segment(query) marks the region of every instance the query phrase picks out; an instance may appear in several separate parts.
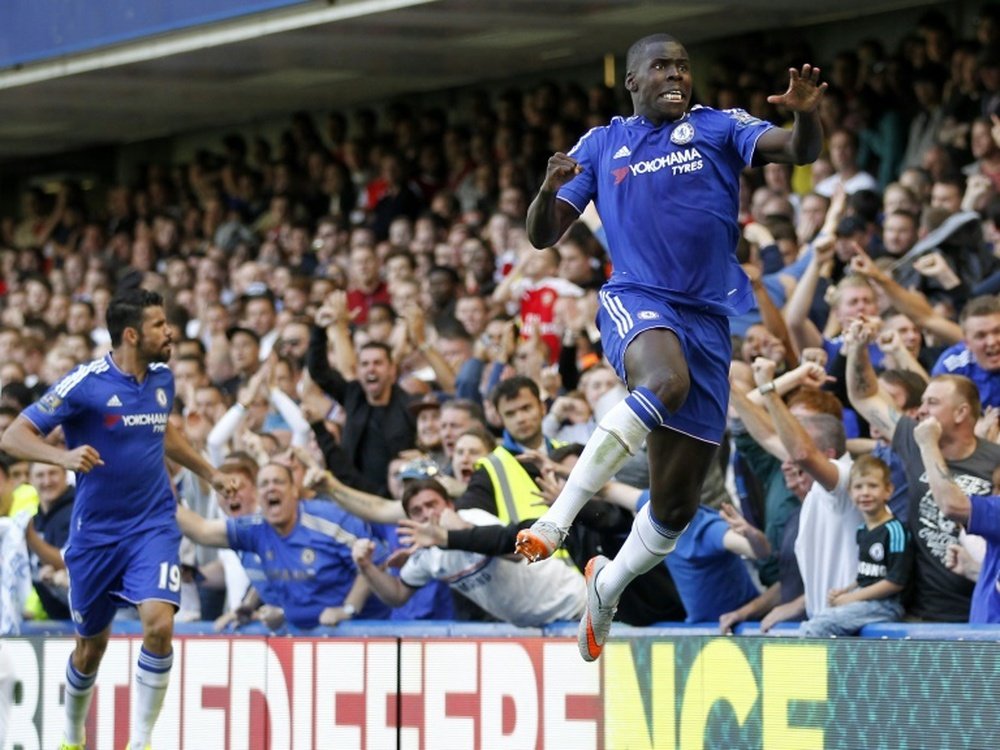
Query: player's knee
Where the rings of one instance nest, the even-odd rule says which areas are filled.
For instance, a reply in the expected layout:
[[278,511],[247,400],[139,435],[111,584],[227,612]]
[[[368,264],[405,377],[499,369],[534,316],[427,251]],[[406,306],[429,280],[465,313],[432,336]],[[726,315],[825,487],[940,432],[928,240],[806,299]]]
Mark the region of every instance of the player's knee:
[[684,529],[694,517],[696,506],[693,508],[683,505],[653,511],[658,522],[667,528],[678,531]]
[[690,379],[686,373],[682,374],[670,371],[655,374],[650,382],[643,384],[655,395],[672,415],[680,409],[687,397],[690,387]]
[[144,640],[148,648],[159,654],[165,653],[169,650],[173,632],[173,618],[172,614],[149,618],[144,624],[143,630]]

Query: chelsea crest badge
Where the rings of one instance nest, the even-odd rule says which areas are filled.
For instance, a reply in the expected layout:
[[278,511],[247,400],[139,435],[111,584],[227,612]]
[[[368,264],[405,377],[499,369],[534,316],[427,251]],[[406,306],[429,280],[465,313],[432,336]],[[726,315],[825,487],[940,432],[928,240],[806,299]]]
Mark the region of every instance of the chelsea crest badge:
[[685,145],[692,141],[695,134],[695,130],[693,126],[690,122],[683,122],[674,129],[670,138],[671,142],[677,145]]

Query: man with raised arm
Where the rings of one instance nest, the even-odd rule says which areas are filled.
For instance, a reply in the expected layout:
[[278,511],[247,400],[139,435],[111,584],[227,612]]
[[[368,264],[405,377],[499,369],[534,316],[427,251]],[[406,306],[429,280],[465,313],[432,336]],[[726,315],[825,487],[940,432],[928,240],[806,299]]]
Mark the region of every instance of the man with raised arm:
[[914,433],[919,422],[933,416],[942,426],[940,452],[955,482],[970,495],[985,495],[991,492],[993,470],[1000,461],[1000,446],[977,438],[974,431],[981,409],[979,394],[974,383],[963,376],[941,375],[932,378],[924,391],[916,420],[902,414],[891,398],[881,387],[869,360],[867,346],[875,334],[875,328],[864,318],[851,323],[846,333],[848,393],[853,408],[883,434],[902,461],[909,486],[909,526],[914,542],[916,566],[907,609],[912,616],[931,621],[968,622],[972,583],[947,567],[948,547],[959,542],[959,524],[944,514],[935,502]]

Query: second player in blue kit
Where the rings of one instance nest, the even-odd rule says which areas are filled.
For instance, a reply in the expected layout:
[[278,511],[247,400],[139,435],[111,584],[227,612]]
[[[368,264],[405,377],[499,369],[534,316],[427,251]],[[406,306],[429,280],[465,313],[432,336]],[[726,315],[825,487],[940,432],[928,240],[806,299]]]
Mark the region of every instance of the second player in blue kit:
[[700,488],[724,431],[731,348],[727,315],[743,312],[753,303],[749,282],[737,263],[739,174],[743,167],[771,162],[807,164],[819,155],[823,134],[817,109],[826,85],[819,83],[819,68],[791,69],[788,90],[767,100],[794,113],[792,130],[778,128],[739,109],[722,111],[691,105],[692,81],[687,50],[671,35],[656,34],[636,41],[627,54],[625,84],[632,98],[634,115],[588,131],[570,152],[551,156],[544,182],[529,209],[527,227],[531,243],[539,249],[553,245],[593,200],[607,236],[614,273],[602,290],[598,320],[604,352],[630,393],[604,416],[555,503],[539,521],[519,534],[517,550],[531,561],[546,558],[561,544],[579,510],[646,440],[650,464],[651,500],[637,515],[631,534],[614,560],[596,556],[587,565],[588,608],[579,625],[580,654],[588,661],[599,657],[622,592],[631,580],[655,566],[670,552],[699,505]]
[[[101,658],[106,646],[117,607],[137,605],[143,629],[143,642],[135,674],[129,745],[138,750],[147,746],[167,688],[172,661],[173,618],[180,598],[179,531],[176,521],[176,501],[166,469],[165,456],[190,469],[221,491],[229,490],[225,480],[190,446],[182,432],[168,422],[174,399],[174,379],[168,367],[172,341],[160,295],[136,288],[113,298],[105,317],[113,349],[109,354],[73,370],[24,411],[3,435],[2,449],[23,459],[57,465],[76,472],[76,492],[69,542],[63,553],[70,579],[70,605],[77,632],[76,647],[66,668],[66,726],[63,750],[81,750],[85,747],[84,726]],[[67,447],[52,446],[43,438],[61,425]]]

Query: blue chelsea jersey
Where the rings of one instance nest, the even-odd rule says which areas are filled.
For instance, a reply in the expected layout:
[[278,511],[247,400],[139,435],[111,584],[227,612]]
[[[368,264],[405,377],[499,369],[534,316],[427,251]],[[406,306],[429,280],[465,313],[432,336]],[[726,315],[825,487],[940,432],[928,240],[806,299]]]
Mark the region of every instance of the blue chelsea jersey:
[[173,375],[164,363],[150,364],[143,382],[120,370],[109,355],[75,368],[22,413],[44,436],[61,424],[69,450],[88,444],[98,451],[103,462],[88,473],[77,473],[70,542],[74,547],[92,547],[115,543],[126,537],[159,529],[169,529],[176,533],[176,502],[164,462],[164,437],[174,397]]
[[637,285],[656,290],[669,301],[720,314],[739,314],[753,306],[753,295],[748,281],[734,257],[740,231],[738,223],[739,173],[752,162],[758,138],[774,126],[739,109],[721,111],[696,105],[680,119],[657,126],[642,116],[616,117],[606,126],[594,128],[584,135],[569,153],[584,170],[559,190],[558,197],[580,212],[594,199],[607,236],[614,271],[610,284]]
[[[326,607],[342,605],[358,574],[351,556],[351,547],[357,538],[376,538],[370,525],[328,501],[314,500],[299,502],[297,523],[289,536],[282,536],[259,515],[247,516],[227,520],[227,533],[229,545],[233,550],[256,553],[267,581],[266,592],[260,592],[266,602],[284,607],[286,619],[297,628],[311,628],[318,625],[319,616]],[[372,595],[358,614],[361,619],[383,619],[389,616],[389,608]],[[388,547],[377,539],[376,562],[380,563],[388,554]]]

